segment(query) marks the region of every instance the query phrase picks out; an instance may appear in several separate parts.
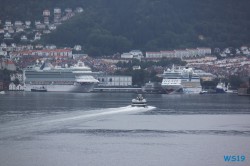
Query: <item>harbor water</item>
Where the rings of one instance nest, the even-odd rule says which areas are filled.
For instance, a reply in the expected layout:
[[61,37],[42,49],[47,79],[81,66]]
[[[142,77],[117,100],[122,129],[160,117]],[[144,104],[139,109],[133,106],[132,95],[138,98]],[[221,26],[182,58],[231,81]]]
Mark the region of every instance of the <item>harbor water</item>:
[[[204,95],[194,94],[187,95],[145,94],[148,104],[147,108],[130,107],[131,101],[137,95],[133,93],[91,93],[15,92],[8,92],[0,96],[0,166],[101,166],[155,166],[182,166],[186,165],[199,166],[250,165],[250,98],[246,96],[238,96],[234,94],[208,94]],[[236,156],[236,161],[225,161],[225,156]]]

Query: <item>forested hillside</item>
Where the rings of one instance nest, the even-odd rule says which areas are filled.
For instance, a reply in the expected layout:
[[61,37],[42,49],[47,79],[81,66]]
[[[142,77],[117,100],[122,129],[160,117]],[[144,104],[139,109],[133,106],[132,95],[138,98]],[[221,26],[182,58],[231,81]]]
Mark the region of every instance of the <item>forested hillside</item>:
[[196,47],[238,47],[244,44],[250,44],[250,12],[249,8],[250,4],[249,0],[187,0],[92,0],[55,0],[51,1],[47,0],[27,0],[23,1],[13,0],[0,0],[0,20],[10,19],[14,20],[18,19],[22,20],[31,19],[41,19],[41,14],[44,9],[48,9],[52,10],[54,7],[67,8],[74,8],[78,6],[83,7],[84,12],[63,24],[53,33],[43,37],[43,42],[56,44],[60,46],[72,46],[76,44],[82,45],[85,52],[94,55],[106,55],[118,52],[128,51],[132,49],[140,49],[143,51],[155,51],[179,48]]

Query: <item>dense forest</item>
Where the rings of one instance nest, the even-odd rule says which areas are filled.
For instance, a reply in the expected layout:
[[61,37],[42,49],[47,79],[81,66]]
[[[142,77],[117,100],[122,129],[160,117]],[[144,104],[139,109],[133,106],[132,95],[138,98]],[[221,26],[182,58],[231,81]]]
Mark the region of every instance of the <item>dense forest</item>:
[[84,12],[76,16],[62,25],[54,32],[42,38],[42,42],[62,46],[72,46],[79,44],[83,46],[85,52],[91,55],[108,55],[120,52],[120,53],[134,49],[139,49],[143,51],[155,51],[181,48],[204,47],[217,47],[221,48],[228,47],[238,47],[242,45],[250,44],[250,13],[249,8],[250,4],[249,0],[187,0],[92,0],[27,0],[23,1],[13,0],[0,0],[0,20],[20,20],[24,21],[28,19],[35,20],[42,19],[42,12],[45,8],[51,10],[55,7],[66,8],[75,8],[79,6],[83,8]]

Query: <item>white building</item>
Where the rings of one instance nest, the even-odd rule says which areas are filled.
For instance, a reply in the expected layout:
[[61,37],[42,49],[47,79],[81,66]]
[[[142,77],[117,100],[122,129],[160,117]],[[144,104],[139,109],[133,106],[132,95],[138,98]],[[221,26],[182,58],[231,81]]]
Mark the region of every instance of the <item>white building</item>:
[[146,58],[150,59],[151,58],[162,58],[162,56],[161,52],[146,52]]
[[100,76],[97,78],[99,82],[99,86],[112,86],[121,87],[132,86],[132,76]]
[[161,51],[161,53],[162,57],[167,58],[173,58],[175,55],[175,51]]
[[15,21],[14,23],[15,27],[22,27],[23,23],[22,21]]
[[10,32],[9,34],[8,32],[4,34],[4,39],[12,39],[11,34],[10,36]]
[[186,50],[174,50],[175,52],[175,57],[178,58],[188,57],[189,56],[189,52]]
[[132,59],[133,57],[134,56],[130,53],[123,53],[122,55],[121,53],[121,58],[128,59]]
[[50,25],[48,26],[49,30],[53,31],[54,29],[55,31],[57,27],[56,26],[52,24],[53,25]]
[[30,28],[31,25],[31,21],[25,21],[25,24],[26,28]]
[[12,81],[9,85],[9,90],[12,91],[20,91],[24,90],[23,84],[22,86],[21,84],[15,85]]
[[142,68],[139,66],[133,66],[133,70],[140,70]]
[[20,84],[19,83],[16,87],[16,90],[21,91],[25,90],[24,89],[24,86]]
[[5,26],[8,27],[9,27],[13,26],[12,22],[8,20],[5,21]]
[[188,51],[189,57],[194,57],[198,55],[198,49],[185,49]]
[[250,52],[247,46],[242,46],[240,49],[243,55],[250,55]]
[[35,35],[34,40],[40,40],[41,38],[41,33],[39,32],[38,31]]
[[74,50],[79,51],[83,50],[82,49],[81,45],[75,45],[74,48]]
[[16,90],[16,86],[12,81],[9,85],[9,90],[14,91],[12,90]]
[[129,53],[133,55],[133,58],[141,59],[143,57],[143,53],[139,50],[133,50],[129,52]]
[[211,48],[197,48],[198,50],[198,55],[200,56],[211,55]]

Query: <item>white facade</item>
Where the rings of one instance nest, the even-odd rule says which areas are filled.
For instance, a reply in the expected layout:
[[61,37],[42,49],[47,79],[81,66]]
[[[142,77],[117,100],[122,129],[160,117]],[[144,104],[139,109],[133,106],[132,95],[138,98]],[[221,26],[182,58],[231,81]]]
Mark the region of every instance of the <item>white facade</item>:
[[162,58],[162,56],[161,52],[146,52],[146,58]]
[[16,86],[12,81],[9,85],[9,90],[16,90]]
[[210,55],[211,53],[211,48],[197,48],[198,50],[198,55],[201,56]]
[[19,27],[23,25],[23,22],[21,21],[15,21],[14,25],[17,27]]
[[41,38],[41,33],[37,32],[35,35],[34,40],[40,40]]
[[189,53],[187,50],[175,50],[175,57],[178,58],[188,57]]
[[129,52],[129,53],[133,55],[133,58],[141,59],[143,57],[143,53],[139,50],[133,50]]
[[6,22],[5,20],[5,26],[8,27],[12,26],[14,25],[10,22],[12,21],[7,20]]
[[173,58],[175,56],[175,52],[173,51],[161,51],[161,53],[162,57],[169,58]]
[[139,66],[133,66],[133,70],[140,70],[142,68]]
[[190,57],[194,57],[198,55],[198,49],[186,49],[188,52],[188,56]]
[[23,91],[24,89],[23,85],[20,84],[16,85],[12,82],[9,84],[9,90],[12,91]]
[[81,45],[75,45],[74,48],[74,50],[79,51],[83,50],[82,49]]
[[101,76],[97,78],[99,82],[99,86],[117,86],[119,87],[132,86],[132,76]]
[[121,58],[128,59],[132,59],[133,57],[134,56],[130,53],[123,53],[122,55],[121,53]]

